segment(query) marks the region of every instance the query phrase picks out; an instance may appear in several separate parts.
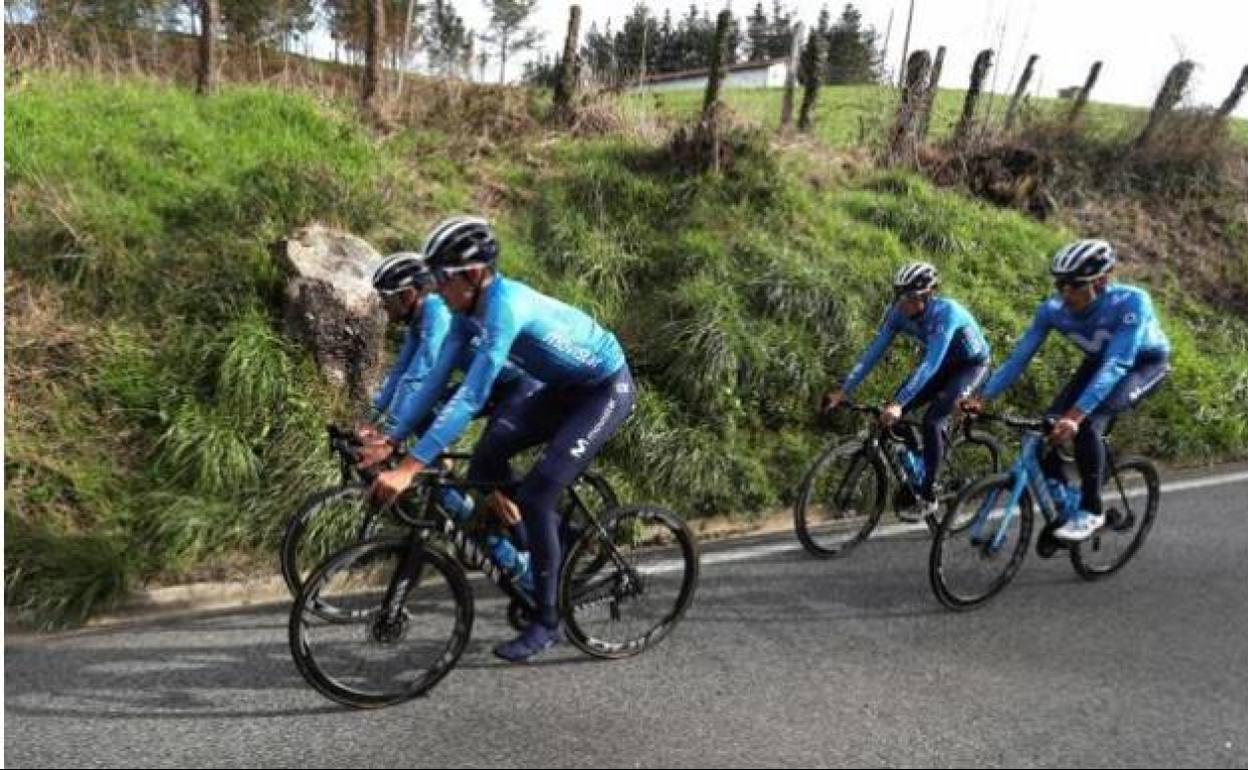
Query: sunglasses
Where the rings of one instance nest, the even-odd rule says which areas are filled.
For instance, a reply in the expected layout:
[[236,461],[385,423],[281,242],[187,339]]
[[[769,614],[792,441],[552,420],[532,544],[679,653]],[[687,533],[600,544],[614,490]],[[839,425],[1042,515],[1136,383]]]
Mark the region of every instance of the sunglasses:
[[433,268],[431,272],[435,283],[440,286],[450,282],[449,281],[456,275],[480,266],[476,264],[453,267],[443,267]]
[[901,302],[916,301],[922,301],[928,299],[931,294],[929,289],[924,291],[903,291],[895,292],[895,301]]
[[1068,288],[1074,289],[1078,289],[1088,285],[1091,281],[1086,279],[1066,278],[1059,278],[1054,281],[1055,288],[1060,292]]

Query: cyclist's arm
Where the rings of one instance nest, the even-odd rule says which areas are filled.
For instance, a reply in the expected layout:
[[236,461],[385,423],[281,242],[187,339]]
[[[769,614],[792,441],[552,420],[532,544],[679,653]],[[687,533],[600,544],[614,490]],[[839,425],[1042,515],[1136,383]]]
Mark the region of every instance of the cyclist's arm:
[[380,416],[384,416],[392,406],[395,394],[406,371],[420,346],[421,336],[415,328],[409,328],[405,336],[404,344],[400,351],[400,355],[387,374],[378,393],[375,397],[372,406],[376,413]]
[[848,397],[853,393],[878,363],[891,344],[896,334],[896,329],[893,323],[893,312],[891,308],[872,344],[856,364],[843,384],[842,389]]
[[982,394],[985,399],[992,400],[1011,387],[1024,371],[1047,336],[1050,326],[1045,305],[1042,305],[1022,339],[999,369],[993,373],[983,389]]
[[407,392],[393,411],[393,417],[387,431],[387,435],[393,443],[400,443],[406,439],[441,399],[466,343],[461,336],[452,334],[445,339],[435,360],[418,383]]
[[433,369],[450,334],[451,316],[443,304],[427,298],[422,310],[420,344],[402,373],[389,408],[391,425],[404,427],[401,437],[395,435],[397,431],[391,431],[391,438],[405,438],[424,413],[413,417],[413,411],[419,409],[419,400],[417,396],[423,382]]
[[1107,344],[1103,362],[1076,403],[1075,408],[1084,415],[1091,414],[1114,389],[1134,364],[1145,335],[1146,325],[1138,315],[1134,315],[1131,323],[1125,322]]
[[935,337],[926,341],[926,349],[924,359],[909,379],[898,392],[894,399],[897,404],[904,408],[918,395],[940,368],[958,332],[962,327],[956,326],[947,312],[940,322]]
[[452,398],[440,411],[432,426],[420,439],[411,455],[421,464],[428,465],[456,441],[470,422],[486,404],[495,381],[506,364],[509,351],[519,333],[520,326],[510,307],[504,306],[492,308],[486,321],[481,345],[474,355],[464,380]]

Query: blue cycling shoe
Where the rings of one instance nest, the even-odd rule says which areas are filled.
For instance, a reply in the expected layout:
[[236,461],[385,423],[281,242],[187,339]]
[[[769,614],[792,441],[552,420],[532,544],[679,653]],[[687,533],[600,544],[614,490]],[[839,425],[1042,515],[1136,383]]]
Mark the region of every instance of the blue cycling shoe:
[[512,663],[523,663],[540,653],[550,649],[562,642],[562,627],[557,627],[552,629],[539,622],[534,622],[514,640],[496,646],[493,651],[496,656]]

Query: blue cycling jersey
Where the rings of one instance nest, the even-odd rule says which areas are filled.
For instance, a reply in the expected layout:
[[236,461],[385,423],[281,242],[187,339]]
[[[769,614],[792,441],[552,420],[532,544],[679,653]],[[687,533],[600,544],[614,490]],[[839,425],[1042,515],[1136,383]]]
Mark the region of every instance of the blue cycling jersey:
[[[624,352],[615,336],[582,311],[542,294],[523,284],[496,274],[491,284],[483,290],[475,317],[480,329],[479,346],[474,353],[464,381],[413,451],[413,457],[427,465],[453,443],[484,404],[497,377],[509,361],[537,380],[549,386],[569,386],[597,384],[618,372],[625,364]],[[447,346],[468,344],[461,331],[449,336]],[[446,379],[429,377],[427,387],[444,385]]]
[[989,399],[995,398],[1011,386],[1024,371],[1050,330],[1057,330],[1092,358],[1103,362],[1074,406],[1084,414],[1092,414],[1141,356],[1169,356],[1169,341],[1161,329],[1148,293],[1140,288],[1116,284],[1111,286],[1084,311],[1077,313],[1067,308],[1060,297],[1051,297],[1041,304],[1030,327],[1009,358],[985,385],[984,396]]
[[904,408],[914,398],[940,369],[947,357],[966,363],[986,363],[990,355],[990,348],[976,319],[959,303],[943,296],[930,300],[922,316],[914,319],[909,318],[895,305],[888,311],[882,326],[873,343],[852,370],[843,387],[846,394],[852,394],[878,363],[899,332],[914,338],[924,347],[925,353],[922,362],[898,392],[894,400]]
[[[436,359],[423,378],[404,394],[401,400],[397,399],[386,434],[395,441],[405,440],[431,411],[446,391],[446,384],[456,372],[466,372],[470,366],[482,339],[479,323],[469,317],[452,314],[450,326]],[[508,361],[495,379],[495,384],[510,384],[529,375]]]
[[439,295],[430,295],[424,299],[419,318],[409,324],[404,343],[397,361],[391,368],[373,402],[374,409],[383,415],[397,413],[403,401],[418,388],[436,360],[451,326],[451,312]]

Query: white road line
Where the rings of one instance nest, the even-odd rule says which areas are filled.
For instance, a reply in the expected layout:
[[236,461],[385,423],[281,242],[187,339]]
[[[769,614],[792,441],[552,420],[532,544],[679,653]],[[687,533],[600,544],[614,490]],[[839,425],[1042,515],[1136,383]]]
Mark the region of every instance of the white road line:
[[[703,555],[700,562],[703,567],[749,560],[803,549],[799,542],[773,543],[715,552]],[[1161,492],[1165,494],[1248,482],[1248,471],[1240,471],[1213,476],[1161,484]],[[896,524],[880,527],[871,535],[871,539],[884,538],[926,532],[926,526],[921,523],[911,524]],[[680,567],[676,562],[660,562],[643,569],[647,573],[659,573],[672,571]],[[1141,489],[1131,489],[1129,494],[1139,494]]]

